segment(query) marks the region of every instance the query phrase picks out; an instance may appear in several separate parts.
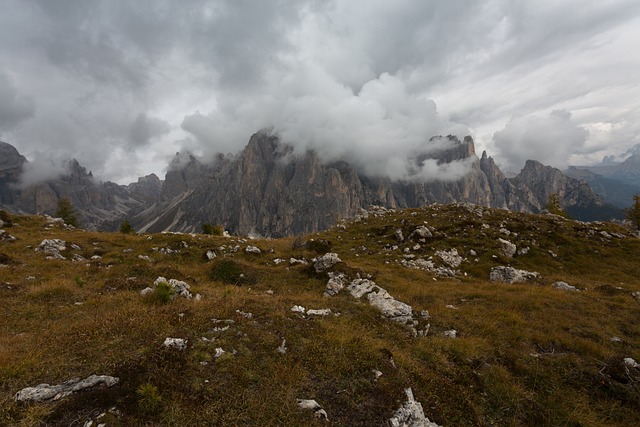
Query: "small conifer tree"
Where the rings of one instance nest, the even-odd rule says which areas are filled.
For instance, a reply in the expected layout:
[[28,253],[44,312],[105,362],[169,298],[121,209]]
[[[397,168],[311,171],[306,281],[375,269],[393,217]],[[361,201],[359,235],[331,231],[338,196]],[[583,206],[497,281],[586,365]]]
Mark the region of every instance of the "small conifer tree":
[[125,220],[121,223],[120,228],[120,232],[124,234],[129,234],[133,232],[133,229],[130,223],[126,220]]
[[637,229],[635,230],[640,230],[640,195],[635,194],[633,198],[634,201],[632,206],[623,210],[626,219],[631,222],[631,224]]
[[67,224],[75,227],[79,227],[79,221],[75,210],[71,202],[68,198],[63,198],[58,200],[56,216],[63,219],[66,225]]
[[547,210],[552,214],[560,216],[566,218],[568,218],[566,211],[562,208],[559,196],[557,193],[551,193],[548,198],[547,205]]

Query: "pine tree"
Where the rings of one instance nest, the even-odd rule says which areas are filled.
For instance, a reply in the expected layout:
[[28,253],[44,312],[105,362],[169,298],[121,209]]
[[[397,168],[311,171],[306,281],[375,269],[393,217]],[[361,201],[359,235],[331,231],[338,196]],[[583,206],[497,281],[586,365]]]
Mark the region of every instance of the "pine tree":
[[566,218],[568,218],[566,211],[562,208],[559,196],[557,193],[551,193],[548,198],[547,205],[547,210],[552,214],[560,216]]
[[625,219],[629,220],[636,229],[640,231],[640,195],[636,194],[633,198],[634,202],[632,206],[623,210],[625,217]]
[[125,220],[121,223],[120,228],[120,232],[124,234],[129,234],[133,232],[133,228],[129,222],[127,221],[129,220]]
[[66,225],[67,224],[75,227],[79,227],[79,221],[75,210],[71,202],[68,198],[59,199],[56,214],[56,216],[63,219]]

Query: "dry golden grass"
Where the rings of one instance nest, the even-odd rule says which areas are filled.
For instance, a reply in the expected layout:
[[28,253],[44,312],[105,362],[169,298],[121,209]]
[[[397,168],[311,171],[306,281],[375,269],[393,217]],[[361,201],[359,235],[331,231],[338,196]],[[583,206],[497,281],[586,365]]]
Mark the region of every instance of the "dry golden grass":
[[[19,240],[0,243],[0,252],[10,258],[0,270],[0,425],[79,425],[114,407],[118,409],[102,418],[110,426],[178,425],[263,426],[327,425],[297,407],[296,398],[315,398],[328,412],[331,425],[382,426],[404,399],[403,389],[410,386],[431,420],[446,425],[530,425],[621,426],[640,425],[640,371],[623,367],[624,356],[640,360],[640,302],[630,295],[640,289],[639,239],[614,224],[584,224],[555,218],[484,209],[482,217],[460,206],[432,206],[359,221],[309,237],[254,241],[205,235],[128,235],[48,228],[42,217],[15,217],[10,232]],[[309,266],[289,266],[289,257],[312,259],[327,248],[324,238],[345,263],[339,269],[369,274],[395,297],[431,314],[431,333],[425,338],[412,338],[402,326],[383,320],[375,309],[345,293],[329,299],[322,296],[327,278],[313,273]],[[466,259],[457,278],[434,278],[432,273],[401,267],[402,245],[392,235],[400,227],[405,236],[424,222],[438,230],[414,255],[427,258],[437,250],[456,248]],[[44,382],[52,384],[92,374],[116,375],[122,380],[115,387],[81,393],[53,403],[19,404],[12,399],[17,390]],[[159,276],[183,280],[204,297],[199,302],[178,298],[164,305],[138,295]],[[488,281],[490,267],[506,265],[540,272],[543,278],[534,284],[496,284]],[[46,260],[43,253],[33,251],[44,238],[60,238],[81,248],[64,251],[67,260]],[[231,261],[248,280],[236,285],[220,280],[214,271],[220,260]],[[499,236],[531,249],[528,254],[509,259],[499,254]],[[292,305],[330,309],[339,316],[309,318],[290,312]],[[189,347],[183,353],[162,348],[165,337],[187,338]],[[549,286],[562,279],[583,291],[565,292]],[[244,254],[247,244],[262,248],[262,255]],[[209,263],[203,255],[211,248],[219,256]],[[624,234],[626,238],[605,238],[599,231]],[[102,259],[72,262],[74,254]],[[457,329],[458,339],[445,338],[443,331]],[[288,350],[286,354],[276,352],[284,337]],[[161,247],[180,252],[162,255]],[[502,227],[519,236],[501,234]],[[217,347],[227,352],[216,359]],[[384,374],[376,381],[372,369]],[[276,266],[274,258],[288,260]],[[248,319],[237,311],[253,313]],[[399,243],[399,250],[384,249]],[[311,238],[316,243],[300,245]]]

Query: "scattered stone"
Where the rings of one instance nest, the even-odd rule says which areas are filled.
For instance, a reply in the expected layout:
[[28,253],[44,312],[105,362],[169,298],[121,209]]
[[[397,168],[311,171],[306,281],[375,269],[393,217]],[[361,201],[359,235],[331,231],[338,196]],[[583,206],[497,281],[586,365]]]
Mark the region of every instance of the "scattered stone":
[[306,308],[302,306],[298,305],[294,305],[290,310],[291,312],[304,314],[306,312]]
[[163,346],[167,348],[179,350],[180,351],[186,349],[187,345],[187,341],[186,339],[178,338],[174,338],[168,337],[163,341]]
[[216,253],[212,250],[207,250],[207,251],[205,254],[206,259],[210,261],[217,257]]
[[174,298],[177,296],[181,296],[190,299],[194,296],[192,294],[190,291],[190,287],[187,283],[175,279],[171,279],[167,281],[164,277],[158,277],[155,281],[153,285],[154,290],[161,283],[165,283],[169,285],[173,289],[174,293]]
[[579,290],[575,287],[565,282],[561,281],[552,284],[552,287],[558,289],[568,291],[577,291]]
[[326,271],[330,269],[338,263],[342,262],[336,253],[327,253],[322,256],[317,258],[314,263],[314,268],[317,273],[321,273]]
[[40,384],[34,387],[27,387],[17,392],[14,398],[15,402],[40,402],[52,400],[58,400],[68,396],[74,393],[80,392],[100,385],[110,387],[118,383],[120,378],[103,375],[92,375],[83,380],[75,378],[58,385]]
[[49,255],[45,259],[58,259],[62,260],[67,259],[59,253],[66,250],[66,241],[59,239],[44,239],[40,244],[35,250],[42,252]]
[[138,259],[145,260],[143,261],[151,262],[152,260],[149,256],[145,255],[138,255]]
[[469,252],[469,255],[473,257],[476,257],[477,256],[477,252],[474,250],[472,248]]
[[289,264],[292,265],[299,264],[303,265],[307,265],[309,263],[304,259],[297,259],[292,257],[291,259],[290,257]]
[[525,282],[538,279],[541,277],[539,273],[516,269],[512,267],[500,266],[491,269],[490,274],[490,280],[500,282],[512,284],[518,282]]
[[245,249],[245,253],[257,254],[261,254],[262,252],[258,247],[254,246],[247,246]]
[[94,260],[98,260],[103,258],[99,255],[94,255],[89,259]]
[[429,228],[423,225],[420,226],[419,226],[410,234],[409,238],[414,240],[416,236],[420,239],[425,239],[433,237],[432,233],[429,229]]
[[240,310],[236,310],[236,314],[237,313],[241,316],[247,319],[251,319],[253,318],[253,314],[249,312],[245,312]]
[[311,309],[307,310],[307,315],[323,316],[327,316],[331,314],[331,309],[327,309],[329,308],[325,309]]
[[382,372],[376,369],[372,369],[372,372],[374,376],[374,381],[377,381],[383,374]]
[[17,238],[4,230],[0,229],[0,241],[5,241],[12,242],[17,240]]
[[457,331],[455,330],[448,330],[443,332],[443,336],[450,338],[457,338]]
[[516,245],[509,241],[501,238],[498,239],[498,240],[500,244],[500,250],[501,254],[509,258],[513,257],[516,253],[517,249]]
[[635,298],[635,299],[640,300],[640,291],[635,291],[637,292],[632,292],[631,296]]
[[326,286],[324,295],[328,297],[328,296],[332,296],[336,295],[344,288],[346,279],[344,274],[337,274],[330,272],[329,275],[329,280]]
[[399,242],[403,242],[405,240],[401,229],[397,229],[394,233],[394,236]]
[[86,261],[86,258],[79,254],[74,254],[73,258],[72,256],[72,261],[75,262],[82,262]]
[[283,337],[282,343],[277,347],[276,351],[282,354],[284,354],[287,352],[286,341]]
[[627,367],[634,368],[640,368],[640,364],[639,364],[632,358],[626,357],[628,358],[624,358],[624,363]]
[[445,308],[456,310],[459,309],[453,305],[446,305]]
[[411,388],[406,388],[405,393],[408,399],[403,403],[402,407],[395,411],[391,419],[390,418],[388,423],[390,427],[442,427],[437,424],[430,421],[425,415],[421,403],[415,401],[412,390]]
[[448,251],[436,251],[435,255],[441,258],[443,262],[444,262],[448,265],[453,268],[458,268],[464,259],[459,255],[457,249],[453,248]]
[[214,359],[217,359],[224,355],[227,352],[221,348],[216,348],[215,350]]
[[610,338],[610,341],[618,343],[620,343],[624,341],[619,337],[615,336]]
[[504,228],[500,228],[499,232],[506,235],[507,236],[509,236],[511,233],[508,229]]
[[328,416],[326,412],[315,400],[303,399],[297,399],[297,404],[301,409],[313,411],[316,418],[320,420],[328,421]]
[[609,233],[605,231],[601,231],[599,234],[603,237],[609,239],[613,238],[612,237]]
[[277,258],[273,260],[273,263],[277,265],[278,265],[285,262],[285,260],[280,258]]
[[525,247],[525,248],[518,249],[517,254],[520,255],[525,255],[529,253],[530,249],[529,247]]

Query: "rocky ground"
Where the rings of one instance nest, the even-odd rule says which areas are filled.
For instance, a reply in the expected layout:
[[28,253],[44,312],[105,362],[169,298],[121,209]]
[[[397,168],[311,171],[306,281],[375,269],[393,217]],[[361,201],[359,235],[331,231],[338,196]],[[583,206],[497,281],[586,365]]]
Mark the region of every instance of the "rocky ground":
[[376,207],[323,233],[286,239],[264,240],[175,233],[132,235],[80,231],[50,217],[11,217],[0,233],[0,424],[106,426],[157,425],[343,425],[347,426],[570,425],[640,425],[640,310],[640,265],[638,261],[640,238],[629,229],[606,223],[583,223],[549,215],[530,215],[460,204],[396,211]]

